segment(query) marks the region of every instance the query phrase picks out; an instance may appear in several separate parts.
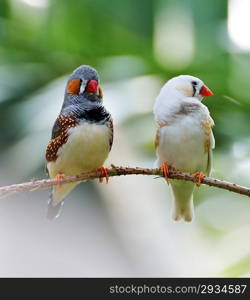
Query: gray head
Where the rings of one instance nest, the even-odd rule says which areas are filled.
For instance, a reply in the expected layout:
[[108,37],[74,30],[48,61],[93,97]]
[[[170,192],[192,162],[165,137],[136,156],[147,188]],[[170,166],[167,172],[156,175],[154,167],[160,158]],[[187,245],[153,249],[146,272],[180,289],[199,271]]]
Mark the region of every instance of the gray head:
[[91,67],[86,65],[82,65],[75,70],[73,72],[70,76],[68,80],[65,92],[65,102],[74,102],[74,101],[78,103],[83,101],[87,101],[87,100],[95,102],[95,101],[100,102],[102,99],[102,91],[100,87],[100,83],[99,76],[96,70]]

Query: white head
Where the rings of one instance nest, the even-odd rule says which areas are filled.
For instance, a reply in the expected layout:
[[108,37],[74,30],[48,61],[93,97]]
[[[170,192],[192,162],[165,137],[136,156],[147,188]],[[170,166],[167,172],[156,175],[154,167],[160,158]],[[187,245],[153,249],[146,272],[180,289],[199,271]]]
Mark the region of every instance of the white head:
[[213,96],[213,92],[199,79],[195,77],[188,75],[181,75],[171,79],[165,84],[161,90],[159,95],[156,100],[154,107],[154,114],[158,120],[165,119],[166,115],[170,115],[179,109],[180,103],[185,102],[192,102],[201,101],[203,97]]
[[176,96],[185,97],[192,97],[196,98],[201,101],[203,97],[212,96],[213,92],[204,84],[202,80],[193,76],[187,75],[181,75],[171,79],[166,83],[162,89],[162,93],[166,94],[167,93],[176,94]]

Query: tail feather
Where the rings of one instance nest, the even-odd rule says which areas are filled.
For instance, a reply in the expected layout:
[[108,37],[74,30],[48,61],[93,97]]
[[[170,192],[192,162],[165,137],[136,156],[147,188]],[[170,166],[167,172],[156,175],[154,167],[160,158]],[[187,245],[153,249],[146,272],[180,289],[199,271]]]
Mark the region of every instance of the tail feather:
[[69,194],[76,185],[80,183],[72,183],[64,184],[64,185],[60,187],[54,186],[51,193],[49,203],[48,202],[47,218],[50,220],[52,220],[56,218],[60,215],[61,209],[63,205],[63,201],[65,197]]
[[63,201],[56,205],[53,205],[53,196],[51,192],[50,198],[48,203],[47,212],[47,219],[49,220],[53,220],[60,216],[61,210],[64,203],[64,201]]
[[174,220],[179,221],[182,217],[185,221],[189,222],[192,221],[194,215],[193,210],[194,212],[193,201],[193,195],[194,185],[193,183],[179,180],[178,181],[171,181],[171,188],[173,196],[173,210],[172,215]]

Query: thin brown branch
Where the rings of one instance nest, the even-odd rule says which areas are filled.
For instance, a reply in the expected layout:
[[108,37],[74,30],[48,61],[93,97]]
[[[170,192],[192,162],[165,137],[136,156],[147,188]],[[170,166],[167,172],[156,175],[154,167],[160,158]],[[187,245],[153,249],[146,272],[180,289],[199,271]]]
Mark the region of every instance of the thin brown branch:
[[[40,189],[46,189],[53,186],[59,183],[54,179],[43,179],[41,180],[34,180],[29,182],[0,187],[0,198],[9,196],[9,195],[26,191],[32,191]],[[114,166],[108,170],[108,174],[111,178],[112,176],[131,175],[147,175],[162,176],[161,170],[159,169],[136,168],[124,167],[114,167]],[[201,182],[203,184],[223,189],[240,194],[245,195],[250,197],[250,189],[236,184],[220,180],[205,176]],[[93,172],[86,173],[73,176],[69,176],[62,179],[61,184],[99,178],[106,176],[99,171],[95,171]],[[168,178],[173,179],[182,180],[196,182],[197,179],[189,173],[186,173],[173,170],[170,169]]]

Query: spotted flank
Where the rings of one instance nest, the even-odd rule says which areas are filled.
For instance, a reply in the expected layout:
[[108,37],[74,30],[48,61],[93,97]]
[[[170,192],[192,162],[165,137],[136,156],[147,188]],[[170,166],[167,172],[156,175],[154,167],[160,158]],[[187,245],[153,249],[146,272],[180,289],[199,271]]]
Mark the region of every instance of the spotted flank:
[[113,121],[111,117],[110,117],[109,121],[106,123],[108,128],[110,129],[110,137],[109,142],[110,150],[111,150],[113,143]]
[[46,159],[48,162],[55,161],[57,158],[57,153],[60,147],[67,142],[68,138],[68,129],[71,128],[75,127],[78,125],[78,121],[73,116],[61,114],[57,119],[54,126],[52,135],[52,139],[49,143],[46,150]]

